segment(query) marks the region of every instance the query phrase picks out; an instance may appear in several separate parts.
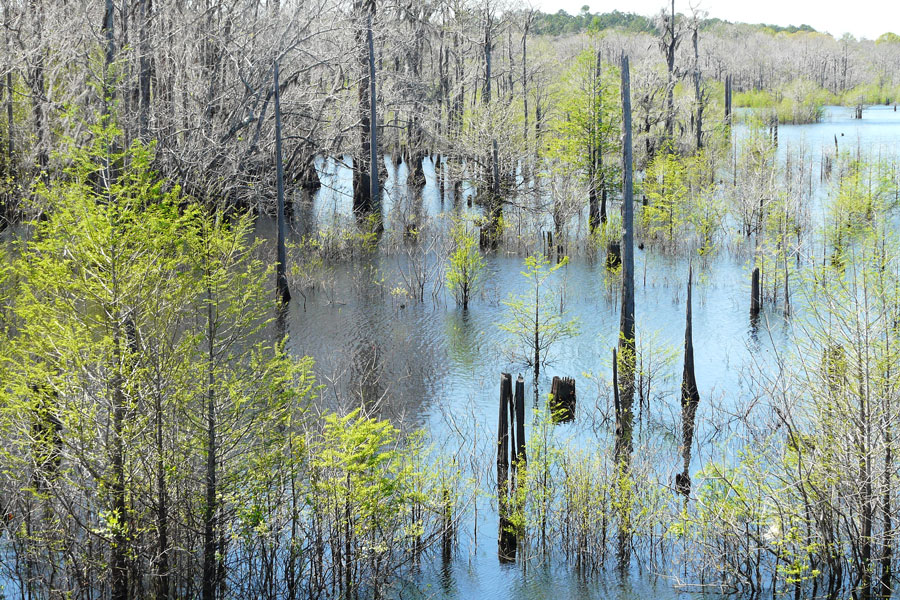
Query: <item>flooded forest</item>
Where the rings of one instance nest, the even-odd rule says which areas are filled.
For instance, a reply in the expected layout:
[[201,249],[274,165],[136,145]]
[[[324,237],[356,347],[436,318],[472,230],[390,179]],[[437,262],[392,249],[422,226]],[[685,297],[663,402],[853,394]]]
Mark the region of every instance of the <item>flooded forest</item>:
[[544,13],[516,0],[4,0],[0,10],[0,600],[457,599],[887,599],[900,592],[900,286],[900,36],[887,32],[873,41],[797,26],[732,23],[673,0],[648,17],[624,12]]

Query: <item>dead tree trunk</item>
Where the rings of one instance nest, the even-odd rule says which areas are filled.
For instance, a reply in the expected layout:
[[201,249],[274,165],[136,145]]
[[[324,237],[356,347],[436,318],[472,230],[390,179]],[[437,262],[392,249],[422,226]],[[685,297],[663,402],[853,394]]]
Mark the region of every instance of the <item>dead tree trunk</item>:
[[[623,167],[624,179],[623,202],[623,224],[622,307],[618,347],[621,364],[618,373],[618,408],[616,412],[617,430],[615,449],[615,461],[621,477],[626,478],[630,470],[632,447],[634,380],[636,359],[635,352],[634,279],[633,234],[633,200],[630,77],[628,57],[623,55],[621,69],[621,88],[623,111]],[[629,530],[623,524],[618,531],[618,557],[620,567],[625,568],[630,560]]]
[[276,277],[276,292],[280,303],[286,304],[290,301],[291,297],[286,276],[285,217],[284,180],[282,152],[282,142],[280,96],[279,69],[278,61],[275,61],[274,68],[275,132],[276,138],[275,151],[276,155],[277,219],[277,254]]
[[752,319],[758,317],[761,307],[760,273],[759,267],[755,267],[752,274],[751,291],[751,296],[750,313]]
[[516,380],[515,391],[516,437],[516,459],[517,466],[524,466],[526,462],[525,414],[524,379],[521,373]]
[[666,137],[670,143],[674,144],[674,121],[675,113],[674,98],[675,76],[675,63],[676,53],[679,43],[679,37],[675,25],[675,2],[672,0],[671,5],[671,13],[666,23],[664,47],[667,69],[666,105],[665,126]]
[[630,78],[628,57],[623,57],[621,70],[623,113],[623,167],[624,179],[623,202],[622,278],[622,287],[620,333],[618,342],[620,359],[620,398],[623,435],[622,444],[616,447],[616,459],[618,463],[630,463],[631,447],[632,408],[634,389],[635,349],[633,226],[632,140],[631,131]]
[[699,395],[696,384],[692,335],[692,266],[689,266],[689,276],[687,288],[685,342],[683,378],[681,389],[682,431],[682,447],[683,469],[682,473],[676,476],[676,491],[686,497],[690,495],[691,483],[689,473],[696,412],[699,401]]
[[590,180],[589,199],[589,226],[592,231],[606,221],[605,197],[602,207],[598,205],[598,199],[602,194],[603,183],[602,168],[602,138],[601,134],[602,120],[602,89],[601,74],[602,70],[601,53],[599,49],[597,50],[592,93],[592,105],[595,114],[591,127],[593,133],[590,148],[589,176]]
[[695,140],[697,153],[701,150],[703,146],[702,138],[703,118],[703,114],[705,106],[705,100],[701,85],[701,79],[699,55],[698,43],[699,37],[699,22],[694,24],[692,36],[694,55],[694,79],[696,110],[695,131],[696,138]]
[[[35,28],[35,40],[37,48],[34,60],[29,70],[30,87],[36,142],[37,165],[41,179],[48,183],[49,177],[47,171],[49,160],[48,145],[49,143],[47,121],[44,109],[45,83],[44,65],[43,28],[44,17],[43,10],[43,2],[40,0],[31,2],[32,13],[31,18]],[[105,16],[104,21],[104,27],[106,27],[107,19]],[[111,16],[108,25],[112,25]]]
[[148,142],[151,104],[151,78],[152,80],[150,49],[150,24],[152,9],[152,0],[139,0],[139,16],[140,20],[139,39],[140,60],[139,65],[139,103],[140,107],[139,126],[139,136],[144,143]]
[[552,381],[551,390],[553,418],[557,422],[567,422],[574,419],[577,399],[576,398],[575,380],[572,378],[562,378],[555,376]]
[[501,378],[497,446],[497,468],[498,502],[500,516],[498,538],[498,554],[501,561],[515,560],[516,551],[516,537],[509,519],[509,488],[508,484],[509,464],[509,425],[508,417],[513,400],[511,375],[507,373],[502,373]]
[[726,76],[725,85],[725,119],[727,127],[731,125],[732,105],[732,77],[730,74]]
[[375,103],[375,70],[371,23],[375,10],[375,0],[357,0],[354,4],[358,25],[356,31],[356,41],[362,74],[358,86],[358,107],[360,118],[360,152],[354,159],[353,186],[353,202],[354,212],[358,215],[368,214],[374,211],[377,200],[378,180],[377,142],[376,131],[377,125]]

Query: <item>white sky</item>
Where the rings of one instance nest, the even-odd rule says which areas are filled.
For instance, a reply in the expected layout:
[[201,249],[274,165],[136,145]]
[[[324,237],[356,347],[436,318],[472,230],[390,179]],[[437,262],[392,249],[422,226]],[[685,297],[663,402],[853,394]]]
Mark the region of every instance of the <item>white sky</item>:
[[[874,39],[888,30],[900,34],[900,0],[853,0],[849,2],[838,0],[708,0],[675,0],[675,11],[689,15],[691,4],[709,12],[709,16],[734,22],[765,23],[785,26],[807,24],[820,31],[825,31],[839,38],[846,31],[858,38]],[[610,12],[616,10],[649,16],[657,14],[663,6],[669,6],[672,0],[531,0],[534,6],[545,12],[553,13],[561,9],[576,15],[585,4],[589,5],[591,13]]]

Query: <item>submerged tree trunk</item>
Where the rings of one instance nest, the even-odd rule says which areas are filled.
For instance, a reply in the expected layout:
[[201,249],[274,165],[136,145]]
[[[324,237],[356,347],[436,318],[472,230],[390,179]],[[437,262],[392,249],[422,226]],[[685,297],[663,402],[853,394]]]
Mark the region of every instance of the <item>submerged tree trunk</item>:
[[687,289],[685,338],[684,347],[684,361],[683,378],[681,390],[682,430],[682,447],[683,469],[682,473],[676,476],[676,491],[688,498],[691,490],[691,482],[689,473],[696,412],[699,401],[699,395],[696,384],[692,335],[692,266],[689,266],[689,275]]
[[280,97],[279,68],[278,60],[274,65],[274,98],[275,102],[276,140],[275,148],[276,158],[277,218],[277,244],[276,289],[278,300],[284,304],[288,303],[291,297],[286,276],[285,215],[284,181],[282,155],[282,143]]
[[[617,433],[615,447],[616,464],[622,478],[627,478],[630,471],[632,448],[634,381],[636,360],[635,351],[633,224],[633,198],[630,78],[628,57],[623,55],[621,69],[621,88],[623,111],[623,162],[624,184],[623,196],[622,291],[621,319],[618,346],[618,398],[616,414]],[[623,524],[618,532],[618,554],[620,566],[624,568],[630,560],[629,530]]]
[[[203,557],[202,580],[202,600],[215,600],[217,573],[216,551],[218,538],[216,529],[217,501],[217,456],[218,452],[217,435],[215,381],[215,369],[216,354],[214,341],[216,336],[216,322],[214,314],[214,296],[212,288],[211,274],[207,271],[207,346],[206,419],[207,436],[206,447],[205,502],[203,517]],[[207,256],[205,265],[208,270],[212,269],[211,261],[213,257]]]

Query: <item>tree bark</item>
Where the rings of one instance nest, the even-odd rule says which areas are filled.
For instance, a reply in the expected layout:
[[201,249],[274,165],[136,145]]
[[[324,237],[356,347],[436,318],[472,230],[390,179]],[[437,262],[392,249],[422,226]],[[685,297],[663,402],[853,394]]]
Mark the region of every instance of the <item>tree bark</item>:
[[[616,466],[620,477],[628,477],[630,472],[632,448],[634,377],[636,360],[635,351],[633,226],[632,134],[629,61],[627,56],[623,56],[621,68],[621,88],[623,111],[623,161],[624,187],[623,191],[622,296],[621,317],[618,347],[618,368],[615,455]],[[630,534],[626,526],[621,523],[618,534],[618,559],[620,568],[626,568],[630,560]],[[622,515],[623,520],[628,516]]]
[[277,254],[276,277],[276,293],[280,303],[286,304],[291,300],[291,296],[286,276],[285,216],[284,180],[282,154],[282,140],[280,98],[279,65],[277,60],[274,64],[274,99],[275,103],[276,139],[275,150],[276,158],[277,216]]
[[368,214],[374,211],[377,198],[372,192],[377,189],[378,176],[376,127],[378,122],[374,119],[375,112],[374,77],[374,56],[370,48],[369,39],[371,35],[370,19],[375,14],[375,0],[358,0],[353,4],[357,20],[356,41],[362,73],[358,86],[358,107],[360,118],[360,139],[361,151],[354,159],[353,188],[353,202],[354,212],[358,215]]
[[149,140],[149,131],[151,104],[151,91],[152,69],[150,51],[150,25],[152,10],[152,0],[138,0],[140,24],[139,35],[140,60],[139,73],[139,103],[140,107],[139,124],[139,137],[146,144]]
[[682,448],[683,470],[680,476],[676,476],[676,491],[687,497],[690,493],[691,483],[689,473],[696,412],[699,401],[699,394],[697,388],[695,373],[692,334],[692,264],[689,268],[689,275],[687,289],[683,379],[681,389],[682,431]]

